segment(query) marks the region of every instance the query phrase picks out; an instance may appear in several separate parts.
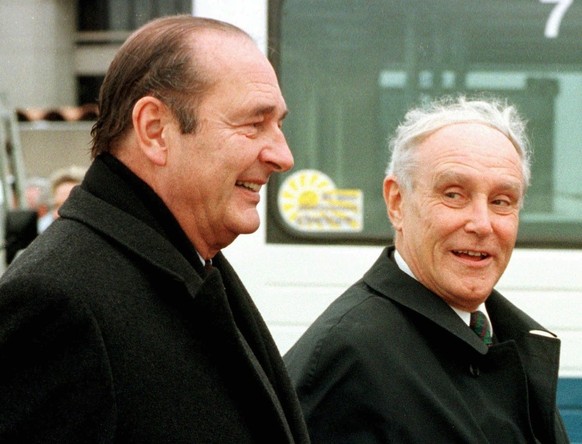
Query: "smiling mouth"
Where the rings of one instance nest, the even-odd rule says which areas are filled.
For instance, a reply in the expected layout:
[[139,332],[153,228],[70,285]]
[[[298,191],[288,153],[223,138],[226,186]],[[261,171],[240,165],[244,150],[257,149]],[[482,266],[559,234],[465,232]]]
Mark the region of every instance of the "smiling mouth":
[[480,261],[489,257],[489,254],[484,252],[465,250],[453,250],[453,254],[454,254],[459,257],[468,258],[472,260]]
[[259,192],[261,188],[261,185],[254,183],[241,181],[237,181],[235,185],[249,190],[255,192]]

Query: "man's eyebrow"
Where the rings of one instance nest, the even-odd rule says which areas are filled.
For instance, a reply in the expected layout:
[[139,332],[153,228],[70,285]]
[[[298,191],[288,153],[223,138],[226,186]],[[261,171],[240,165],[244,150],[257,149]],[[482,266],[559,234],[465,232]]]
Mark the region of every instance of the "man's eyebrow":
[[438,173],[435,178],[434,183],[436,185],[443,185],[447,183],[459,183],[464,181],[471,177],[468,175],[453,171],[443,171],[445,172]]
[[[251,114],[251,116],[256,117],[262,116],[271,115],[275,114],[277,107],[273,105],[267,105],[265,106],[259,106],[255,108]],[[281,112],[280,120],[283,120],[288,114],[288,109],[283,109],[285,110]]]
[[[472,180],[479,179],[472,175],[465,174],[455,171],[447,171],[440,173],[438,173],[433,183],[438,187],[450,183],[461,183],[468,180]],[[521,193],[522,189],[522,184],[517,181],[509,181],[509,180],[501,183],[497,188],[501,191],[511,191]]]
[[508,181],[502,184],[499,188],[501,190],[507,190],[514,191],[520,193],[521,193],[522,189],[522,185],[520,182]]

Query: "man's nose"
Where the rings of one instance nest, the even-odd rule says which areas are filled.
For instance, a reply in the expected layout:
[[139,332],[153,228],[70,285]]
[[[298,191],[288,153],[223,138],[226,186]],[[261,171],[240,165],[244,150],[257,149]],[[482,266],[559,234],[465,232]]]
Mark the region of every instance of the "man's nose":
[[482,237],[488,235],[493,231],[490,210],[487,202],[480,200],[475,200],[469,207],[469,211],[465,228],[466,231],[474,233]]
[[282,172],[287,171],[293,167],[294,163],[294,159],[285,137],[281,129],[277,128],[274,132],[267,146],[261,151],[261,161],[268,164],[277,172]]

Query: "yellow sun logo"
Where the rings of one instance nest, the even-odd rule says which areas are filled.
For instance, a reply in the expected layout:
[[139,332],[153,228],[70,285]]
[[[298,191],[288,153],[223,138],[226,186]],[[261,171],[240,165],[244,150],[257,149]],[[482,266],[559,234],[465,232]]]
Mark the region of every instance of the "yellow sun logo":
[[319,232],[334,231],[360,231],[362,227],[361,217],[362,195],[361,190],[337,190],[332,179],[320,171],[307,169],[299,171],[287,177],[279,189],[278,200],[278,205],[281,216],[288,225],[301,231],[315,231]]

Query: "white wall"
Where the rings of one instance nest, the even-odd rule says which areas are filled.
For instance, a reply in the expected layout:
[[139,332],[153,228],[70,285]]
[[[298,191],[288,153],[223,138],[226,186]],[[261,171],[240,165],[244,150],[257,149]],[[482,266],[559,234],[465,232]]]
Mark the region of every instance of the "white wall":
[[0,0],[0,92],[6,95],[8,105],[12,107],[50,107],[74,104],[76,99],[74,69],[73,50],[75,27],[75,2],[71,0]]
[[58,168],[74,165],[88,167],[91,161],[90,154],[91,138],[90,133],[92,122],[80,122],[70,123],[52,122],[42,122],[24,123],[20,124],[20,136],[23,156],[27,177],[38,176],[47,177]]
[[250,34],[265,53],[267,45],[267,0],[242,1],[238,0],[193,0],[193,7],[194,15],[214,18],[232,23],[238,26]]

